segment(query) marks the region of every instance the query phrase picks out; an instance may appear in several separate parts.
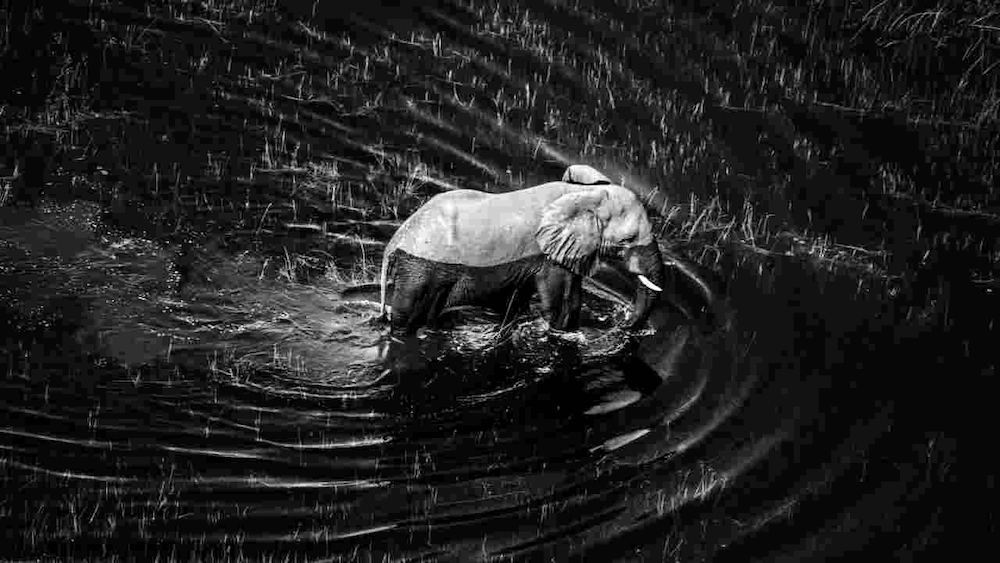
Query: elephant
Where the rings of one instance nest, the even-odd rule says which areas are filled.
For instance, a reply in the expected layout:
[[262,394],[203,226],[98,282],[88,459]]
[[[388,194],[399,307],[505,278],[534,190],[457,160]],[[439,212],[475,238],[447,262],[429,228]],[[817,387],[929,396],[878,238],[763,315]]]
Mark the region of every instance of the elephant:
[[[392,335],[411,335],[421,326],[435,324],[443,311],[462,306],[483,306],[509,317],[526,307],[536,292],[551,329],[572,330],[579,327],[583,276],[594,274],[598,259],[617,259],[638,281],[632,312],[624,326],[634,329],[642,326],[663,289],[666,269],[645,208],[634,192],[612,182],[605,176],[587,165],[572,165],[564,173],[562,180],[495,195],[467,188],[438,193],[423,204],[397,230],[385,248],[381,268],[381,318],[386,319],[387,287],[391,278],[394,288],[388,319]],[[690,268],[679,268],[701,287],[707,287]]]

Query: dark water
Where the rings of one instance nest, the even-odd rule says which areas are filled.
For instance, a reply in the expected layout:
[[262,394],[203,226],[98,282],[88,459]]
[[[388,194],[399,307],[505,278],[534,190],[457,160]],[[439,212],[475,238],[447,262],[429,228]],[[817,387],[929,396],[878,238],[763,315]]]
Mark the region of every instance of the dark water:
[[[650,329],[632,338],[610,327],[625,306],[590,294],[588,326],[576,334],[551,335],[530,315],[502,333],[485,320],[427,333],[411,342],[393,343],[382,337],[375,306],[360,298],[341,300],[334,288],[256,279],[262,257],[218,251],[200,261],[201,281],[176,289],[176,253],[158,243],[104,229],[99,206],[78,202],[4,211],[5,350],[2,401],[4,520],[10,555],[191,558],[393,559],[510,559],[799,560],[863,551],[906,559],[921,552],[938,553],[955,511],[957,433],[949,415],[956,404],[971,404],[968,351],[976,339],[954,333],[964,305],[989,303],[988,296],[944,291],[932,307],[903,308],[876,282],[818,268],[795,256],[726,253],[727,294],[711,323],[687,319],[668,305],[656,310]],[[626,290],[610,270],[601,277],[605,288]]]
[[[642,3],[539,3],[537,8],[452,3],[388,14],[367,5],[345,15],[337,4],[234,5],[106,2],[24,13],[61,27],[59,49],[89,57],[79,75],[91,105],[70,124],[22,129],[0,177],[21,173],[0,217],[0,557],[22,560],[692,561],[937,560],[955,556],[957,529],[983,540],[996,535],[990,429],[996,361],[996,215],[949,213],[876,189],[868,177],[819,173],[869,160],[880,143],[844,151],[831,166],[799,161],[791,188],[781,187],[780,158],[799,159],[764,112],[742,111],[758,103],[722,13],[681,1],[651,11]],[[577,161],[591,163],[666,210],[670,200],[715,200],[731,212],[757,209],[746,237],[683,236],[682,251],[708,271],[721,299],[709,307],[685,291],[655,311],[647,330],[633,335],[617,329],[632,283],[607,267],[589,287],[583,330],[555,335],[532,313],[502,328],[472,311],[450,326],[400,343],[386,338],[370,283],[383,246],[401,220],[432,192],[457,186],[500,192],[552,180]],[[950,185],[915,186],[953,203],[964,188],[995,204],[985,159],[947,168]],[[762,68],[799,51],[760,54],[756,37],[786,16],[756,19],[757,3],[741,3],[746,44]],[[785,229],[862,247],[885,261],[830,260]],[[934,158],[912,163],[928,183],[954,151],[943,140]],[[11,91],[22,97],[66,83],[36,72]],[[992,134],[987,126],[959,134],[973,146]],[[765,86],[789,100],[800,95],[771,77]],[[55,50],[25,52],[56,68]]]

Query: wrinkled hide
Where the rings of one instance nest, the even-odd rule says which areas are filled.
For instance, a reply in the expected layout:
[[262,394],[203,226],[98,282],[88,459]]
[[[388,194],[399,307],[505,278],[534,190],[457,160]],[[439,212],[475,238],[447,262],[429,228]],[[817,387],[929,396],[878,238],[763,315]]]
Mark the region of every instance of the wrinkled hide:
[[385,253],[390,254],[398,249],[419,257],[439,262],[475,266],[495,266],[542,253],[535,239],[540,213],[550,204],[567,193],[592,190],[593,188],[560,182],[552,182],[530,188],[501,194],[491,194],[474,190],[456,190],[435,195],[406,220],[387,245]]
[[415,256],[403,250],[399,250],[393,255],[391,267],[395,281],[394,285],[392,325],[397,331],[410,332],[425,324],[433,324],[441,313],[449,308],[467,305],[484,307],[503,313],[515,314],[525,307],[534,291],[534,275],[544,266],[545,260],[541,254],[500,265],[481,267],[436,262]]

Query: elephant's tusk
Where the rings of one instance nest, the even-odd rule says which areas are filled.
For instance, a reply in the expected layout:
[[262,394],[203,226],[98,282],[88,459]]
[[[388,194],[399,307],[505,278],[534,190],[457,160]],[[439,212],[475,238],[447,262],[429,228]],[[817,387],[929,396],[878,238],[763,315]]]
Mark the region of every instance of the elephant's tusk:
[[638,277],[639,281],[645,286],[651,290],[657,292],[662,292],[662,288],[658,286],[652,282],[645,276],[640,274]]

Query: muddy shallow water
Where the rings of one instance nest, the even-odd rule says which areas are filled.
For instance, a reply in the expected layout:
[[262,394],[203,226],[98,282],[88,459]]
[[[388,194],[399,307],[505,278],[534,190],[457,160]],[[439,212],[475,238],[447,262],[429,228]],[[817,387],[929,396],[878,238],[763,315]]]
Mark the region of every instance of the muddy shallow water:
[[943,284],[940,299],[922,309],[892,299],[883,283],[817,267],[798,257],[725,250],[719,265],[728,281],[711,322],[661,305],[645,331],[632,335],[613,327],[628,309],[610,296],[628,294],[621,278],[608,270],[588,295],[586,327],[575,333],[554,334],[532,313],[503,328],[476,316],[402,342],[387,339],[368,294],[332,282],[301,284],[262,274],[268,261],[261,251],[221,249],[203,241],[186,263],[179,248],[107,227],[105,210],[93,203],[47,203],[31,210],[4,208],[0,241],[4,306],[0,443],[4,528],[16,539],[1,550],[17,557],[255,558],[355,560],[486,559],[801,560],[865,550],[888,554],[935,553],[953,511],[956,434],[943,412],[959,393],[944,381],[913,376],[914,366],[937,367],[941,377],[964,374],[974,365],[963,358],[980,344],[962,323],[970,302],[989,303],[990,295],[955,294]]

